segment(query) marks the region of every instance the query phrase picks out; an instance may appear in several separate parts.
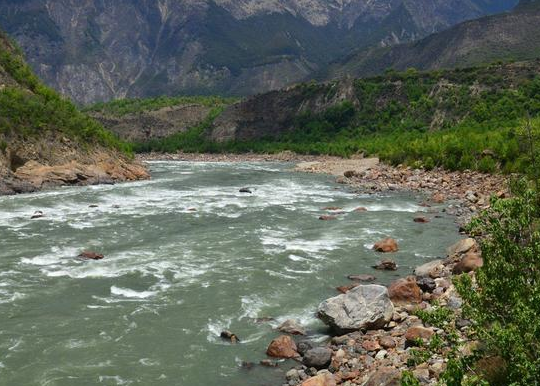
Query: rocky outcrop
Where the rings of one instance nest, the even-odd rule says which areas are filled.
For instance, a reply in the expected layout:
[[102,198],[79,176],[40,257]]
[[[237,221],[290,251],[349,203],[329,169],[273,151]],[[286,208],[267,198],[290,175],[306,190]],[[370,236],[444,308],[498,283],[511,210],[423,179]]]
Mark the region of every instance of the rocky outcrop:
[[388,296],[388,292],[385,287],[377,285],[360,285],[345,294],[334,297],[326,300],[319,305],[317,315],[323,322],[338,331],[343,332],[381,328],[392,319],[394,308]]
[[152,110],[118,116],[104,112],[91,112],[88,114],[101,123],[104,127],[113,132],[124,140],[132,142],[145,142],[154,139],[159,139],[167,137],[180,132],[184,132],[189,129],[200,124],[209,114],[211,108],[200,104],[179,104],[179,105],[161,108],[156,110]]
[[92,149],[52,132],[39,138],[25,138],[14,136],[7,137],[0,135],[0,141],[4,140],[7,145],[4,151],[0,151],[0,194],[7,194],[26,193],[46,188],[50,188],[65,185],[84,185],[107,184],[145,179],[150,177],[146,167],[129,159],[118,151],[97,145]]
[[286,335],[282,335],[274,339],[270,344],[267,349],[267,355],[271,357],[278,358],[294,358],[299,356],[296,344],[291,337]]
[[378,252],[387,253],[397,252],[399,250],[397,241],[391,238],[387,238],[385,239],[380,241],[374,244],[373,249]]

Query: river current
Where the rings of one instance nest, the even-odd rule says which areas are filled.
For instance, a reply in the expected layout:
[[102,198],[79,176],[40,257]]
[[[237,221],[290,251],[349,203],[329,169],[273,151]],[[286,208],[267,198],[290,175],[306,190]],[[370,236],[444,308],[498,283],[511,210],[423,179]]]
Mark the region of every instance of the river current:
[[[435,216],[419,204],[422,198],[399,193],[362,195],[326,176],[288,172],[292,164],[266,163],[215,163],[151,162],[152,180],[126,184],[64,188],[27,195],[0,197],[0,386],[85,386],[108,385],[173,386],[247,386],[280,385],[291,364],[282,364],[280,368],[242,367],[242,361],[257,363],[264,358],[267,345],[277,334],[274,328],[289,317],[305,324],[313,340],[325,340],[326,329],[313,315],[319,302],[336,294],[335,286],[348,284],[347,274],[373,273],[381,284],[411,273],[414,267],[444,254],[445,248],[459,238],[452,216]],[[398,240],[401,251],[390,256],[400,264],[397,272],[379,272],[370,267],[383,257],[370,249],[374,243],[388,235]],[[341,207],[345,213],[332,222],[317,219],[329,207]],[[84,261],[76,257],[84,249],[105,254],[103,261]],[[222,329],[232,330],[242,342],[232,346],[218,337]],[[433,219],[429,224],[415,224],[412,219],[420,213]],[[46,216],[32,221],[31,215],[40,209]],[[239,193],[242,187],[251,187],[253,194]],[[363,206],[368,212],[352,211]]]

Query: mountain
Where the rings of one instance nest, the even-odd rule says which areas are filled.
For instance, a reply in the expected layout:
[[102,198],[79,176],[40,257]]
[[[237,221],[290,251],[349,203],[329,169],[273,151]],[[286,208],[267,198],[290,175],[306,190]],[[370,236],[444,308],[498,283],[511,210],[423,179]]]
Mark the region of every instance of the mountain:
[[523,1],[511,12],[485,17],[475,20],[462,23],[444,31],[429,36],[419,41],[385,48],[374,48],[369,50],[359,51],[343,60],[332,64],[322,78],[338,78],[346,75],[355,76],[369,76],[382,73],[387,69],[404,70],[411,67],[421,70],[428,70],[444,68],[466,67],[490,63],[495,61],[524,60],[540,57],[540,2],[536,0]]
[[420,38],[463,21],[511,9],[518,0],[375,0],[68,0],[0,0],[0,23],[22,48],[34,70],[46,83],[81,104],[127,97],[143,97],[167,94],[218,94],[245,95],[279,88],[308,78],[331,62],[351,51],[375,45],[391,45]]
[[59,185],[108,183],[148,178],[145,168],[133,162],[126,153],[125,145],[95,121],[77,110],[73,104],[59,96],[56,92],[43,85],[25,63],[20,50],[0,31],[0,194],[22,193]]

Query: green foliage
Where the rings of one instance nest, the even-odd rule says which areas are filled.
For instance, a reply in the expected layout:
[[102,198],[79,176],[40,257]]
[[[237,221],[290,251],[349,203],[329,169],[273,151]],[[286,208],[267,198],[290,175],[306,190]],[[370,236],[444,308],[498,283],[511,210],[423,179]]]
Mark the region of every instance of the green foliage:
[[82,144],[95,143],[110,147],[114,147],[129,154],[131,153],[131,146],[122,142],[98,123],[81,112],[69,101],[61,97],[53,90],[43,85],[24,61],[18,50],[7,41],[4,36],[0,36],[0,66],[19,85],[6,87],[0,90],[0,134],[14,134],[26,136],[42,135],[49,130],[63,133],[67,136],[79,140]]
[[401,386],[420,386],[420,382],[418,380],[413,374],[412,372],[408,371],[404,371],[402,372],[401,381]]
[[407,366],[412,367],[413,367],[426,362],[431,358],[431,352],[425,349],[411,349],[409,353],[409,357],[407,360]]
[[425,323],[432,326],[439,328],[444,328],[453,320],[454,316],[453,311],[448,308],[439,306],[436,302],[433,305],[433,309],[429,311],[423,310],[418,310],[414,313]]
[[502,357],[508,366],[507,385],[534,385],[540,383],[540,358],[538,354],[540,346],[540,262],[540,208],[538,202],[538,192],[530,187],[529,182],[521,181],[516,197],[509,199],[492,199],[491,208],[471,223],[471,230],[474,234],[483,236],[481,246],[485,266],[477,272],[476,283],[467,275],[462,275],[457,283],[457,287],[465,302],[464,312],[475,322],[476,332],[489,349]]
[[173,97],[161,96],[156,98],[134,99],[121,99],[105,103],[98,103],[83,110],[86,112],[97,112],[119,116],[136,113],[161,109],[162,108],[180,105],[195,104],[201,105],[213,108],[220,107],[236,102],[237,98],[227,98],[216,96],[179,96]]

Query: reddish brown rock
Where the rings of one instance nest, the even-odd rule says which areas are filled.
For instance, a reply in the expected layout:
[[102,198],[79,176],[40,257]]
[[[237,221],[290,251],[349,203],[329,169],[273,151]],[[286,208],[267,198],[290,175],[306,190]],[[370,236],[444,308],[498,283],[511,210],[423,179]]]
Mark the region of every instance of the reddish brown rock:
[[405,278],[399,279],[391,284],[388,290],[391,301],[396,305],[410,304],[412,303],[417,304],[422,302],[422,293],[420,287],[418,286],[414,277]]
[[428,218],[424,217],[416,217],[415,219],[414,217],[414,222],[419,223],[428,223],[431,221]]
[[409,328],[406,333],[405,336],[406,341],[411,344],[415,344],[418,339],[425,340],[423,341],[428,340],[434,335],[434,331],[432,329],[423,327],[421,326],[416,326]]
[[380,252],[386,253],[397,252],[399,248],[398,247],[397,241],[391,238],[387,238],[385,239],[380,241],[376,243],[375,244],[373,248],[375,251]]
[[376,265],[372,267],[378,270],[390,270],[394,271],[397,270],[398,267],[395,261],[388,259],[384,259]]
[[336,386],[336,381],[333,375],[326,372],[310,378],[302,382],[301,386]]
[[328,207],[322,208],[322,210],[329,211],[338,211],[344,209],[340,207],[330,207],[332,206]]
[[337,287],[336,286],[336,290],[344,294],[350,291],[351,289],[355,288],[360,285],[357,283],[353,283],[353,284]]
[[390,336],[382,336],[379,340],[379,342],[380,346],[386,349],[396,348],[396,344],[395,339]]
[[436,193],[432,195],[431,200],[432,201],[435,203],[444,203],[446,200],[445,196],[441,193]]
[[104,255],[89,251],[85,251],[78,255],[78,257],[86,259],[95,260],[100,260],[104,258]]
[[381,349],[381,347],[378,341],[371,339],[367,339],[362,342],[362,348],[369,352],[376,351]]
[[297,351],[297,347],[294,341],[291,337],[286,335],[282,335],[274,339],[270,344],[266,352],[268,356],[278,358],[294,358],[299,356]]
[[481,256],[477,253],[473,251],[470,251],[463,257],[461,261],[456,264],[453,269],[453,274],[460,274],[475,271],[483,266],[483,260]]
[[367,212],[367,208],[363,207],[358,207],[360,208],[357,208],[353,211],[355,212],[359,212],[359,213],[363,212]]

